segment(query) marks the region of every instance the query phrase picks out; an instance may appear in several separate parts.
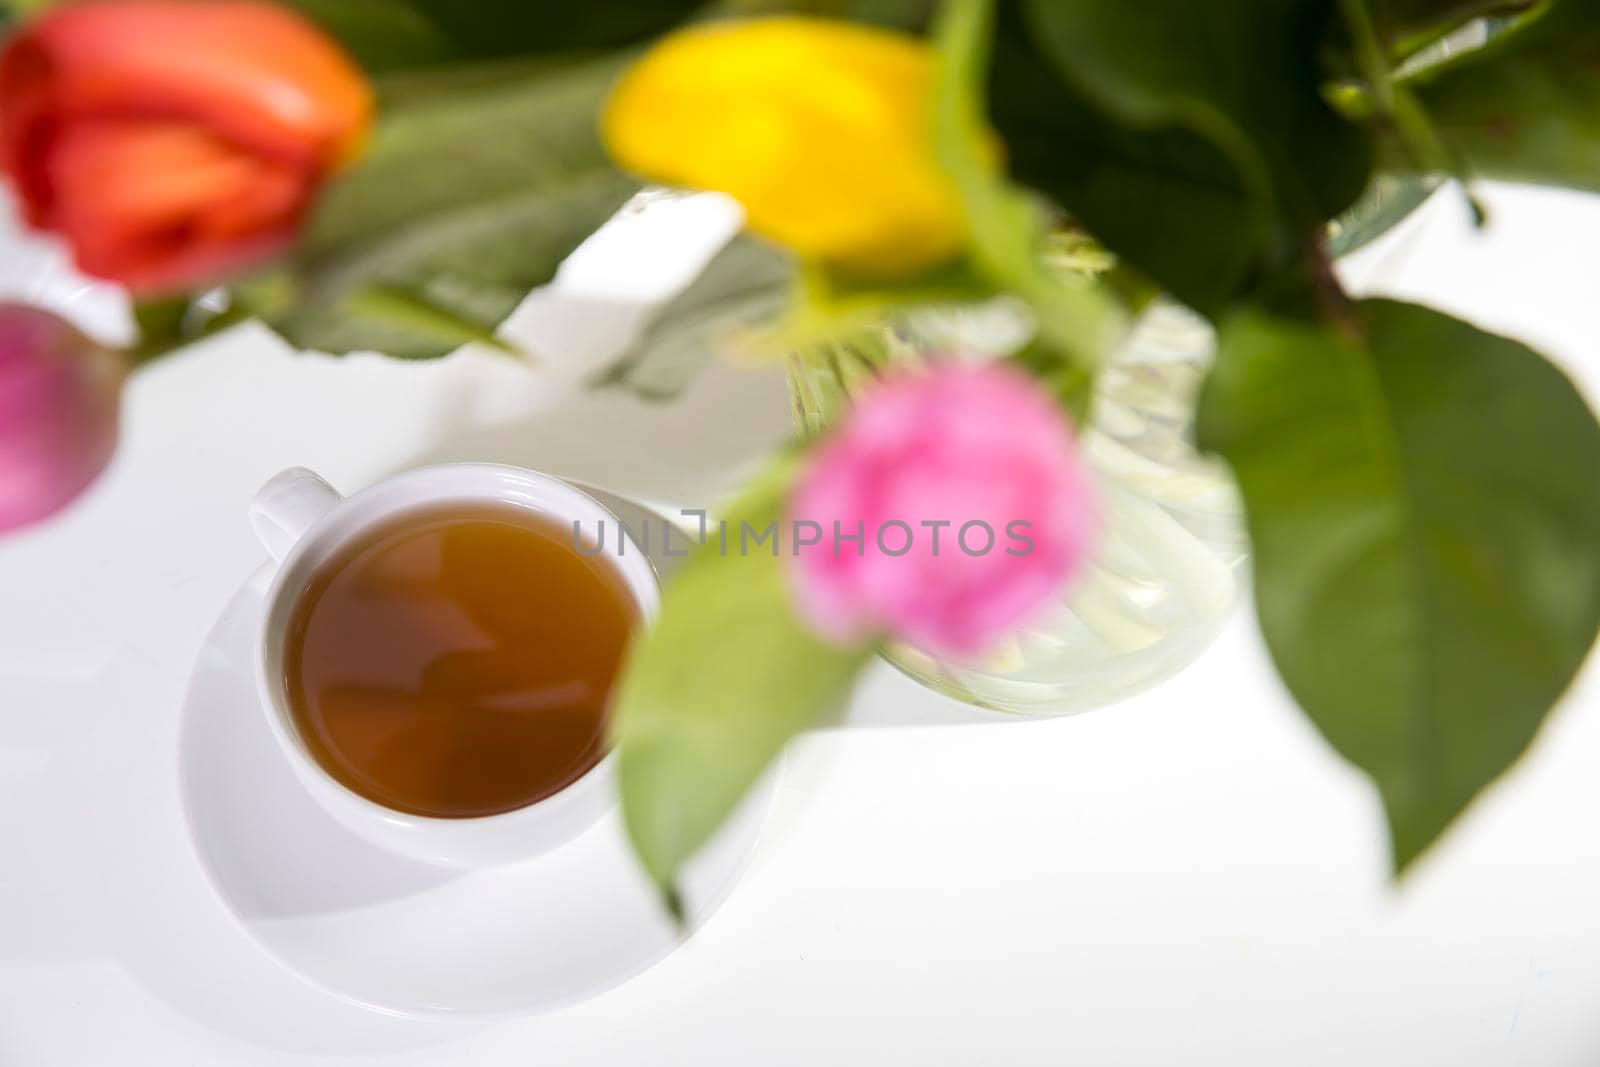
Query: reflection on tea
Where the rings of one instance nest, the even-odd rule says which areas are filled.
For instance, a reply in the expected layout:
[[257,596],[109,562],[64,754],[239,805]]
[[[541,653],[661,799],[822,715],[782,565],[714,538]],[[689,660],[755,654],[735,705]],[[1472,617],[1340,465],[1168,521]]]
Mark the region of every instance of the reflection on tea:
[[622,576],[605,556],[586,557],[575,551],[569,527],[512,505],[461,504],[419,509],[368,530],[335,553],[311,578],[293,610],[285,655],[286,690],[297,729],[320,764],[348,788],[386,807],[418,815],[459,819],[507,812],[553,795],[587,772],[604,755],[606,715],[612,688],[638,618],[638,609]]

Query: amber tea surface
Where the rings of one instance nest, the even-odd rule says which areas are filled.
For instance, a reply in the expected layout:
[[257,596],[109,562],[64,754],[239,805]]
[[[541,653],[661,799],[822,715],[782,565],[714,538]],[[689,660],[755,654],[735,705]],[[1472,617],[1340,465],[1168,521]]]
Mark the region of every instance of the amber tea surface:
[[478,817],[511,811],[550,796],[579,778],[603,756],[608,701],[639,614],[624,578],[603,554],[588,558],[574,550],[571,527],[511,505],[452,505],[408,512],[342,546],[313,576],[293,610],[285,653],[286,686],[295,725],[319,763],[348,788],[382,805],[407,813],[444,818]]

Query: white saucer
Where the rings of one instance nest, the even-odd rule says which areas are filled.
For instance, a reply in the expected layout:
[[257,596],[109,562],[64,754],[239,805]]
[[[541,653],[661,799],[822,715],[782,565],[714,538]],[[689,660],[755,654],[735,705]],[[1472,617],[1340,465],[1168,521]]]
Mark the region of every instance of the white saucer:
[[[256,697],[252,674],[252,641],[268,573],[264,568],[231,600],[200,654],[183,709],[180,761],[181,792],[192,838],[205,869],[228,910],[264,950],[306,981],[333,996],[387,1013],[475,1018],[531,1013],[581,1001],[638,974],[671,951],[681,939],[629,849],[615,811],[579,838],[551,853],[511,867],[466,873],[422,865],[376,849],[341,828],[303,791],[275,745]],[[766,819],[776,776],[772,774],[685,873],[683,888],[691,928],[706,921],[741,875]]]

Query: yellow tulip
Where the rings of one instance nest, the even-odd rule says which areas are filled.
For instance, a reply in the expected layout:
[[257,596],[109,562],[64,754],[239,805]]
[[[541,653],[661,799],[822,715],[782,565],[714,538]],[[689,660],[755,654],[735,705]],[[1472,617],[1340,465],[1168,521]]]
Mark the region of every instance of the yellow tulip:
[[609,151],[623,167],[661,184],[728,193],[744,205],[747,228],[805,259],[874,280],[903,277],[948,261],[961,251],[966,239],[966,224],[956,192],[932,156],[933,54],[920,40],[904,34],[821,18],[777,17],[697,26],[672,34],[657,44],[621,79],[606,108],[602,132]]

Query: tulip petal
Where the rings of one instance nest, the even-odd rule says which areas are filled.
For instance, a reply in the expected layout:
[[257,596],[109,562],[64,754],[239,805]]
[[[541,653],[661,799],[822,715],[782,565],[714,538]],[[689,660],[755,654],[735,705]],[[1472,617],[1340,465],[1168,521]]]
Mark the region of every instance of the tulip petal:
[[31,225],[66,234],[84,271],[123,284],[144,295],[214,284],[286,246],[318,187],[360,145],[372,111],[371,90],[349,60],[311,24],[284,7],[255,0],[106,0],[57,6],[31,21],[0,52],[0,166],[15,182]]
[[774,17],[692,27],[669,36],[645,56],[618,84],[602,122],[607,148],[622,165],[654,181],[727,193],[743,204],[749,228],[805,259],[828,263],[864,276],[903,276],[954,257],[965,240],[966,224],[955,190],[934,159],[931,139],[933,63],[926,45],[909,35],[822,18]]
[[115,353],[94,344],[56,316],[29,306],[0,303],[0,533],[33,524],[59,511],[83,492],[108,464],[117,440],[122,363]]
[[[33,142],[32,132],[13,127],[35,122],[68,123],[86,116],[125,115],[188,120],[254,151],[301,162],[315,169],[330,169],[350,153],[363,134],[372,106],[370,88],[348,59],[321,33],[293,12],[274,4],[237,0],[198,3],[181,0],[136,0],[60,6],[33,21],[0,66],[0,99],[26,98],[31,102],[16,119],[6,118],[6,142]],[[42,81],[47,101],[36,99]]]
[[293,232],[309,194],[302,174],[270,160],[246,154],[197,128],[172,124],[100,121],[79,123],[63,133],[50,159],[49,178],[57,194],[54,216],[47,221],[67,237],[84,272],[97,275],[115,274],[123,283],[145,292],[175,286],[193,277],[221,278],[281,248]]

